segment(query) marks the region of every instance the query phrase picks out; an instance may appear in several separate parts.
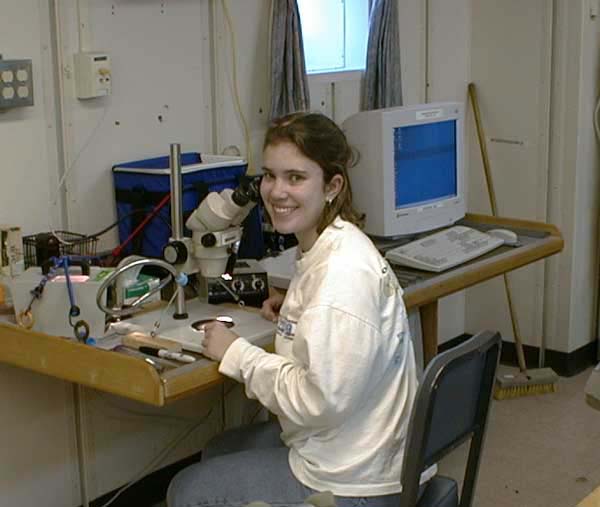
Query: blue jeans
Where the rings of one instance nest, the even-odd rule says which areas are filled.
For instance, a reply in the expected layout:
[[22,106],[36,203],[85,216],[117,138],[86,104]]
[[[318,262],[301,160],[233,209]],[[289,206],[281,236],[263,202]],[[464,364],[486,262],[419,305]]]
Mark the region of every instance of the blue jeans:
[[[253,501],[264,501],[275,507],[284,507],[302,504],[306,498],[317,491],[301,484],[291,472],[288,462],[288,449],[281,440],[279,423],[267,422],[227,431],[210,441],[203,452],[202,461],[179,472],[173,479],[168,489],[167,500],[167,507],[241,507]],[[336,507],[400,507],[400,494],[371,497],[335,497]]]

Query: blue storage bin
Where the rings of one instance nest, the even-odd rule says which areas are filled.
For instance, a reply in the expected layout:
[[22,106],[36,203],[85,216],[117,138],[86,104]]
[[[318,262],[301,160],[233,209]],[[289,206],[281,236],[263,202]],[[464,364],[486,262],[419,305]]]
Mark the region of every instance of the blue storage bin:
[[[119,240],[122,244],[144,219],[170,191],[170,172],[168,155],[154,158],[116,164],[112,167],[117,214],[119,225]],[[241,177],[246,174],[247,162],[239,157],[209,155],[191,152],[181,154],[182,176],[182,202],[184,222],[195,209],[207,193],[237,186]],[[171,235],[170,201],[154,216],[127,246],[123,251],[124,255],[134,254],[158,258],[162,257],[162,250]],[[264,252],[261,216],[258,206],[252,210],[244,223],[244,232],[240,246],[239,257],[260,259]],[[185,229],[184,234],[191,236],[190,230]]]

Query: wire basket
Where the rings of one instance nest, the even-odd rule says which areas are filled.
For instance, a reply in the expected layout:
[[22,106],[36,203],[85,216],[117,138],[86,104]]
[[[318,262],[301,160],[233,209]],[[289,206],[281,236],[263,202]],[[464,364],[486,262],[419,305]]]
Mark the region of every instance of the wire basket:
[[98,238],[95,236],[87,236],[76,233],[64,231],[52,231],[23,237],[24,257],[24,265],[25,269],[32,266],[43,266],[52,257],[57,257],[66,255],[95,256]]

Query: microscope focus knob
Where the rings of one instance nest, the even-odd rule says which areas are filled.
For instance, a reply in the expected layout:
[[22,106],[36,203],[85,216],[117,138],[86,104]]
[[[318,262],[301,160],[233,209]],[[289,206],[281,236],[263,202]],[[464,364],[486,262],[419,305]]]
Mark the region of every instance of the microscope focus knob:
[[217,242],[217,240],[216,236],[212,233],[208,233],[203,235],[200,241],[201,241],[202,246],[209,248],[215,246]]
[[188,253],[186,245],[181,241],[176,240],[169,243],[164,247],[163,252],[163,256],[164,260],[173,265],[185,263],[188,257]]

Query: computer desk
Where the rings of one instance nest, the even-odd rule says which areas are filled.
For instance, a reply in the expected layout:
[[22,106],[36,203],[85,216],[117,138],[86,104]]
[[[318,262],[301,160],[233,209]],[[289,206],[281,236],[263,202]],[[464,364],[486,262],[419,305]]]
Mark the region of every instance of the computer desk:
[[[0,323],[0,362],[39,372],[78,384],[157,406],[164,406],[170,402],[193,394],[224,382],[224,377],[218,372],[216,363],[201,357],[194,363],[184,365],[160,373],[141,358],[96,348],[59,337],[21,329],[12,325]],[[438,335],[437,324],[438,299],[561,251],[563,247],[563,238],[555,226],[544,223],[478,215],[467,215],[463,223],[482,229],[497,227],[509,228],[518,233],[522,246],[516,247],[503,247],[449,271],[437,274],[418,272],[418,280],[405,288],[405,301],[407,308],[419,308],[422,326],[424,357],[426,364],[437,352]],[[266,344],[267,349],[273,346]]]
[[469,287],[557,253],[563,249],[564,243],[560,231],[553,225],[539,222],[472,214],[467,214],[465,218],[458,223],[486,231],[495,228],[504,228],[512,230],[518,234],[519,246],[502,246],[491,252],[443,273],[426,273],[422,271],[403,268],[403,272],[412,272],[419,277],[418,281],[404,288],[404,299],[407,309],[418,307],[421,319],[424,365],[425,365],[437,354],[438,344],[438,302],[440,298],[460,291]]

